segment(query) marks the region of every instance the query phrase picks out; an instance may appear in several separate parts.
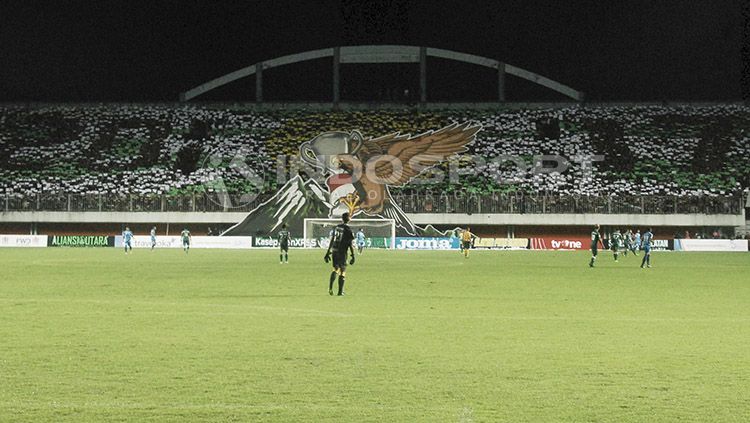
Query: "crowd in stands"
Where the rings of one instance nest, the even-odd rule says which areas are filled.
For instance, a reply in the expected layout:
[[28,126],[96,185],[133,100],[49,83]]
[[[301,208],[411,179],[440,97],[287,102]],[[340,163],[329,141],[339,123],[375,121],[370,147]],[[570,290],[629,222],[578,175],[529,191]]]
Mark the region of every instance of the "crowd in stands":
[[[531,109],[418,111],[414,109],[367,111],[253,111],[245,108],[192,105],[104,105],[0,106],[0,195],[17,196],[58,193],[178,194],[203,191],[219,178],[230,192],[240,193],[248,188],[248,175],[275,175],[279,155],[297,156],[299,144],[326,130],[359,131],[367,138],[398,131],[415,134],[456,122],[470,121],[483,126],[468,153],[481,157],[483,162],[462,172],[458,184],[447,181],[407,187],[400,191],[463,192],[475,194],[527,192],[556,195],[609,196],[640,195],[719,196],[734,194],[748,187],[750,179],[750,107],[739,105],[688,106],[610,106]],[[564,172],[546,173],[520,170],[517,162],[496,159],[514,156],[530,167],[537,155],[557,155],[570,159]],[[603,161],[593,162],[591,174],[574,158],[584,155],[602,155]],[[274,177],[264,177],[264,190],[271,192],[277,187]],[[225,158],[239,155],[243,161],[240,167]]]

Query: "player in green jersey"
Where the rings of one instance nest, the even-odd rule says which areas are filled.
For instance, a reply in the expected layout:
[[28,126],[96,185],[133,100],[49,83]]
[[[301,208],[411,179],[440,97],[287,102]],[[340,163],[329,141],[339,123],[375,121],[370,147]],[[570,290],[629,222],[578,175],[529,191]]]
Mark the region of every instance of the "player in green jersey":
[[282,226],[282,230],[278,234],[278,239],[280,250],[280,264],[283,263],[288,264],[288,254],[289,246],[291,239],[290,233],[287,228],[287,224],[285,222]]

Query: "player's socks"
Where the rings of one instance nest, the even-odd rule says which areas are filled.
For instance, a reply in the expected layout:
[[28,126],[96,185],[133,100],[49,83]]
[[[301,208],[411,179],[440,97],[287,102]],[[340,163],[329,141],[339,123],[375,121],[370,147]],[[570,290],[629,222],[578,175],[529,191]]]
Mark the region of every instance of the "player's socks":
[[329,295],[333,295],[333,285],[336,278],[337,273],[335,271],[331,273],[329,283]]
[[641,267],[642,268],[643,268],[647,261],[648,255],[645,255],[642,260]]
[[280,261],[281,264],[283,261],[283,254],[281,254],[279,255]]
[[339,275],[338,282],[338,295],[341,296],[342,296],[344,291],[343,290],[345,282],[345,276],[343,275]]
[[596,256],[592,256],[589,264],[590,267],[594,267],[595,259],[596,261]]

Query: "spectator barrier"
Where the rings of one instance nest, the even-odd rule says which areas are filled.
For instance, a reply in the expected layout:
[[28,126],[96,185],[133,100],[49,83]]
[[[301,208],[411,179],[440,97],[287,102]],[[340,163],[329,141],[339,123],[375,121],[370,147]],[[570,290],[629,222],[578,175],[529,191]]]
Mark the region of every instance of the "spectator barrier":
[[[0,235],[0,247],[112,247],[123,248],[123,236],[57,235],[53,236],[41,235]],[[473,248],[500,249],[565,250],[589,250],[591,241],[589,237],[571,236],[544,236],[531,238],[476,238]],[[707,239],[656,239],[652,244],[652,250],[738,252],[748,252],[750,248],[749,240]],[[274,238],[260,238],[245,236],[232,237],[192,236],[191,248],[243,249],[258,248],[279,248],[278,240]],[[403,250],[453,250],[461,248],[459,238],[441,237],[397,237],[395,248]],[[290,244],[291,248],[328,248],[328,239],[305,240],[301,238],[293,238]],[[156,248],[182,248],[181,236],[157,236]],[[138,235],[133,237],[132,248],[151,248],[151,237]],[[368,238],[367,248],[387,248],[388,238]],[[604,240],[605,247],[609,244],[608,240]]]

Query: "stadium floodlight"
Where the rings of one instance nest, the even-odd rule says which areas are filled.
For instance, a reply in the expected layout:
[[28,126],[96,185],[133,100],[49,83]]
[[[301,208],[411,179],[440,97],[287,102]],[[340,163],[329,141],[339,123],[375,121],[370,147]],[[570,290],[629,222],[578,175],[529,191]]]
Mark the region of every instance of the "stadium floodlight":
[[[366,237],[366,247],[371,248],[384,248],[391,249],[395,248],[396,228],[395,219],[362,219],[354,218],[348,224],[355,233],[360,229],[363,229]],[[337,225],[342,223],[341,219],[333,218],[305,218],[304,223],[303,236],[306,240],[305,245],[327,248],[331,230]]]

